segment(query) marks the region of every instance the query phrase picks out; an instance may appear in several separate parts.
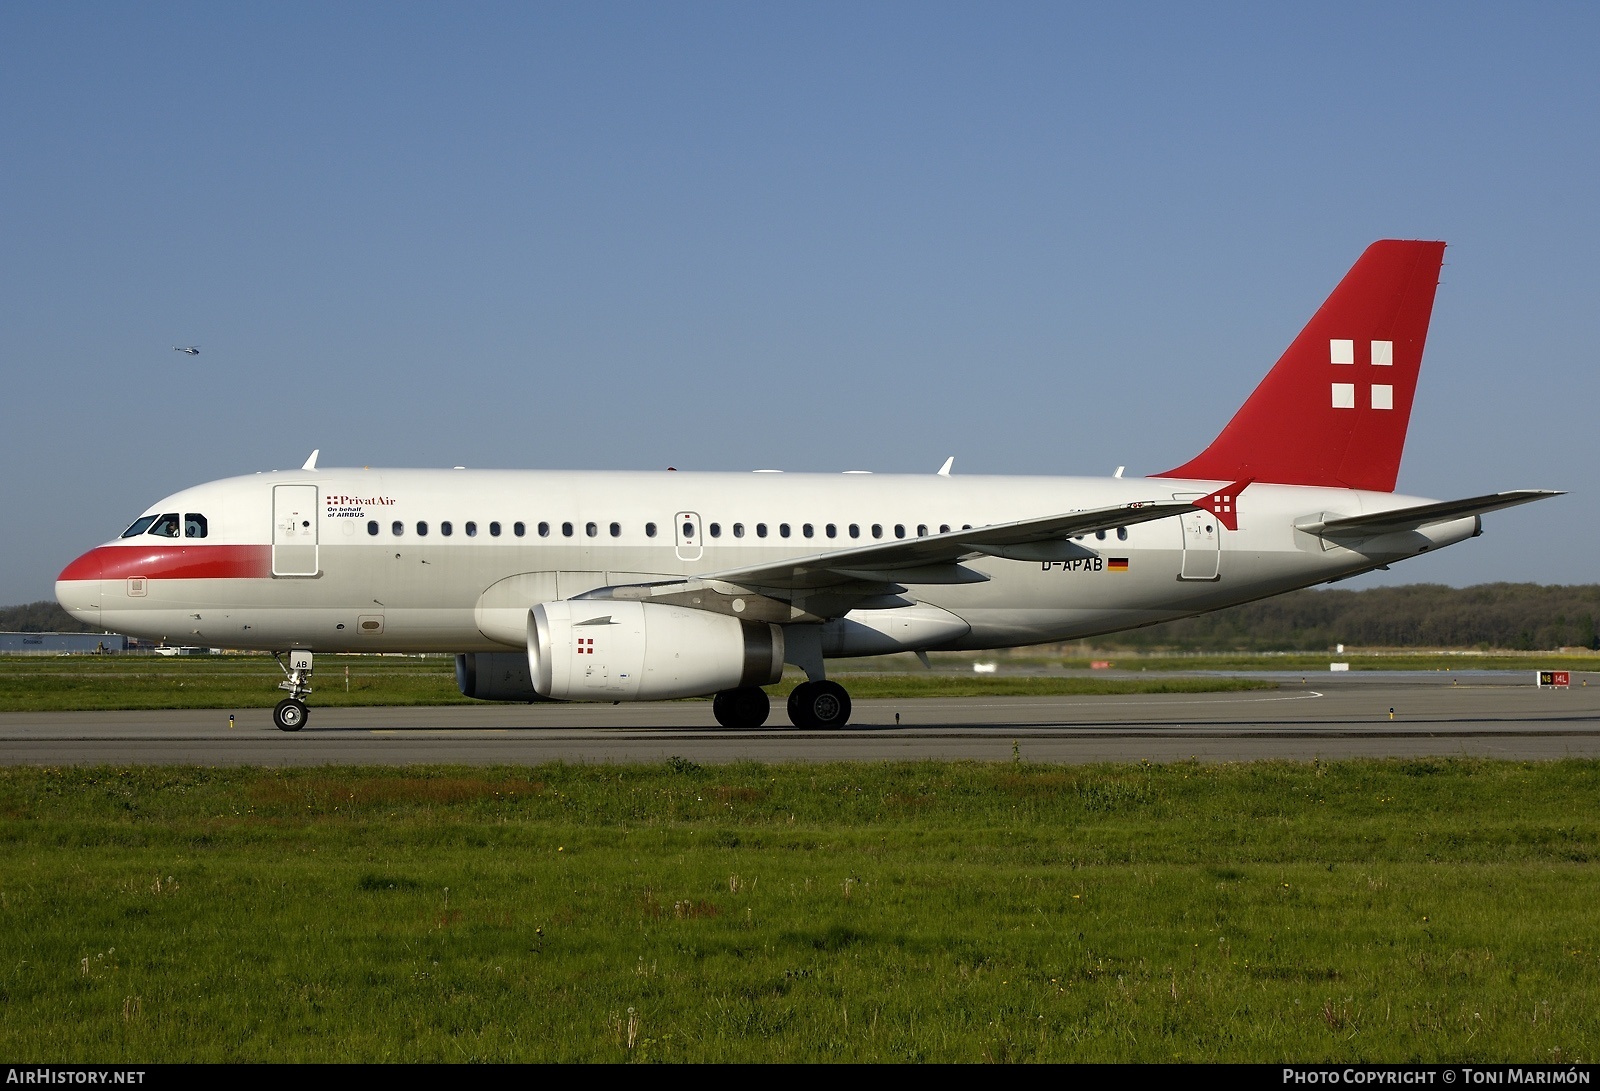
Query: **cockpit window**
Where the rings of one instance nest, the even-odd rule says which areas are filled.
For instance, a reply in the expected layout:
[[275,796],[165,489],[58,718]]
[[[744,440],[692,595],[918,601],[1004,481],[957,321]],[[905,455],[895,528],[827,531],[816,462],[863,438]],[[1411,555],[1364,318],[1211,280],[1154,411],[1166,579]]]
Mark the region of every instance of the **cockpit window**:
[[166,513],[157,517],[147,533],[152,535],[171,538],[178,538],[181,533],[181,525],[180,516],[176,513]]
[[147,515],[137,519],[120,537],[129,538],[144,534],[159,517],[154,515]]
[[208,531],[208,520],[203,514],[193,513],[186,513],[184,524],[184,538],[206,538]]

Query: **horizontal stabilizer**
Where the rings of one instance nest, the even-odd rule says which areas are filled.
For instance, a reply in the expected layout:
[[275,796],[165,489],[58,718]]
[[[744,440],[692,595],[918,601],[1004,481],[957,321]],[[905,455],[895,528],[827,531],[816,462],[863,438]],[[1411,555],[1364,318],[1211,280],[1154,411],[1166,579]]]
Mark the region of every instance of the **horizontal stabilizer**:
[[1469,498],[1396,509],[1364,515],[1296,524],[1296,529],[1316,535],[1339,537],[1367,537],[1418,529],[1425,526],[1510,507],[1564,494],[1558,490],[1530,490],[1511,491]]

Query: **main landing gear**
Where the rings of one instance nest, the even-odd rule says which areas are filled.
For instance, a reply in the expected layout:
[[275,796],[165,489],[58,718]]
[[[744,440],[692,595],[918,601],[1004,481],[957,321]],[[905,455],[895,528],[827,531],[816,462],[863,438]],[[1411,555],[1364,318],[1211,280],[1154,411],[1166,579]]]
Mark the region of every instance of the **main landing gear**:
[[846,725],[851,713],[851,699],[842,685],[829,680],[802,682],[790,693],[787,704],[788,717],[795,726],[802,729],[838,729]]
[[[836,682],[821,680],[814,682],[801,682],[790,694],[787,701],[788,717],[795,727],[803,729],[835,729],[843,727],[848,721],[851,713],[851,700],[845,688]],[[717,692],[713,700],[712,711],[719,725],[731,729],[752,729],[761,727],[770,715],[770,699],[759,686]]]
[[713,698],[713,714],[721,726],[732,729],[751,729],[761,727],[766,721],[770,713],[770,701],[766,693],[760,687],[746,687],[718,692]]
[[296,650],[288,653],[288,665],[284,664],[280,653],[274,653],[274,658],[286,676],[286,680],[279,683],[278,688],[288,691],[290,696],[282,700],[274,707],[273,719],[275,724],[281,731],[292,732],[300,730],[306,723],[309,713],[303,698],[311,693],[312,689],[309,680],[313,670],[313,652]]

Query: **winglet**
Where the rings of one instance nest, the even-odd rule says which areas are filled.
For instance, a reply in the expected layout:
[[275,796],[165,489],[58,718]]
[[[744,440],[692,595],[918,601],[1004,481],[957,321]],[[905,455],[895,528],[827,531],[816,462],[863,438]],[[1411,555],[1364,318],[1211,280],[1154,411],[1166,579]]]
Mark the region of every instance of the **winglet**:
[[937,472],[937,476],[950,477],[954,459],[954,455],[948,457],[942,466]]
[[314,471],[317,469],[316,463],[321,449],[314,449],[302,467],[303,470]]

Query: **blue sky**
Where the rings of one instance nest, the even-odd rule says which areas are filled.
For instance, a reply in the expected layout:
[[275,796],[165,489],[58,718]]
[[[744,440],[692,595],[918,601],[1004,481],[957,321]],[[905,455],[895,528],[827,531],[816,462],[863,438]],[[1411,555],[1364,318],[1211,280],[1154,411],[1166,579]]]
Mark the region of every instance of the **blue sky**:
[[1451,242],[1399,487],[1440,498],[1525,486],[1571,489],[1570,496],[1488,519],[1486,536],[1364,582],[1594,582],[1599,267],[1595,192],[1600,173],[1600,9],[1584,4],[1092,5],[1041,4],[93,5],[0,5],[0,489],[13,526],[0,564],[0,603],[49,597],[57,571],[166,493],[206,479],[298,464],[317,446],[325,464],[927,471],[954,453],[957,473],[1153,473],[1178,464],[1208,443],[1359,253],[1380,236]]

